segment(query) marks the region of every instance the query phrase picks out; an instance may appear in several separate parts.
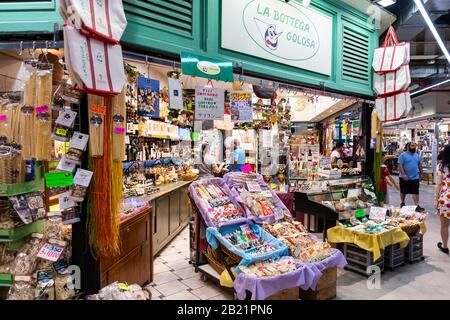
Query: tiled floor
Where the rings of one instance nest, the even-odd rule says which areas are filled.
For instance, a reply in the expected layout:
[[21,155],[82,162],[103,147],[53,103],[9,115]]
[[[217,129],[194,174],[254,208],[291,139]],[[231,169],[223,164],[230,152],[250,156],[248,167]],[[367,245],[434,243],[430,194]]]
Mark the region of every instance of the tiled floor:
[[154,282],[148,286],[152,294],[152,300],[158,300],[162,299],[173,300],[229,300],[233,298],[232,294],[224,290],[219,286],[208,280],[201,280],[201,273],[195,273],[193,267],[189,262],[189,229],[186,228],[163,250],[155,260],[154,267]]
[[[387,271],[382,275],[381,288],[373,290],[368,289],[366,278],[351,271],[340,270],[337,285],[337,299],[450,299],[450,283],[447,278],[450,273],[450,256],[440,253],[436,247],[436,243],[439,239],[439,220],[433,213],[433,186],[421,185],[421,205],[431,213],[427,221],[428,231],[424,238],[424,253],[426,257],[425,261],[410,265],[406,265],[393,272]],[[189,230],[187,227],[173,242],[169,244],[155,260],[155,268],[154,283],[149,285],[153,299],[186,300],[228,300],[234,298],[231,294],[209,280],[203,282],[199,273],[195,273],[193,268],[189,262]],[[398,206],[400,201],[398,193],[394,190],[390,190],[391,203]],[[407,204],[411,204],[412,200],[408,197]]]

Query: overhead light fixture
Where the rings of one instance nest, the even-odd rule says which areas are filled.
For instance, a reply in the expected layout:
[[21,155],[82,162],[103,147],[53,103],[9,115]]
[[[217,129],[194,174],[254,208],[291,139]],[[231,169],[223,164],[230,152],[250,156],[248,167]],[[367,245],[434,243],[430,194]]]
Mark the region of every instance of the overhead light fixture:
[[438,83],[425,88],[411,93],[411,96],[415,95],[422,92],[429,90],[433,88],[450,82],[450,79],[448,79],[444,81]]
[[377,0],[376,3],[381,6],[384,7],[386,7],[392,5],[396,3],[396,0]]
[[428,13],[422,3],[421,0],[414,0],[414,1],[422,15],[428,26],[430,30],[434,36],[437,42],[444,54],[448,61],[450,62],[450,54],[448,50],[442,40],[434,25],[429,16]]

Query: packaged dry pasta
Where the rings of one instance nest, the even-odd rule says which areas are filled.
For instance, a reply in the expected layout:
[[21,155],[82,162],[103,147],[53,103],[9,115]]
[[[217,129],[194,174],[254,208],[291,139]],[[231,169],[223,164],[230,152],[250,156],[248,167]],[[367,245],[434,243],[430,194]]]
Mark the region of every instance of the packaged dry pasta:
[[93,173],[94,172],[90,171],[79,168],[76,173],[73,182],[75,183],[74,184],[71,197],[73,201],[78,202],[82,202],[84,199],[86,195]]
[[20,249],[16,256],[14,264],[14,274],[19,275],[27,275],[32,273],[35,269],[37,261],[37,255],[40,249],[43,242],[44,234],[33,233],[31,237],[27,243]]
[[24,163],[19,146],[12,144],[5,144],[0,146],[0,183],[5,184],[10,184],[23,182],[25,177],[25,167]]
[[47,213],[47,219],[45,220],[43,233],[46,239],[55,239],[62,240],[63,234],[63,229],[62,216],[60,212],[51,212]]
[[55,300],[55,293],[54,286],[55,282],[54,277],[55,277],[54,272],[50,264],[50,269],[41,270],[37,271],[36,279],[37,283],[35,291],[35,299],[40,300]]
[[52,70],[39,70],[36,74],[36,88],[35,113],[36,117],[35,122],[35,132],[36,138],[35,157],[39,160],[50,160],[52,147],[51,139],[52,123],[51,111],[52,107]]
[[125,128],[126,120],[126,115],[125,88],[120,95],[116,96],[111,99],[112,121],[112,155],[114,161],[123,161],[125,156],[125,150],[126,126]]
[[89,149],[91,157],[99,157],[103,155],[104,128],[104,117],[106,113],[106,108],[104,98],[93,94],[88,94],[89,118],[89,134],[90,138],[89,143]]
[[87,148],[88,141],[89,139],[89,135],[83,134],[79,132],[74,132],[74,133],[70,141],[69,150],[67,151],[65,155],[65,159],[67,162],[71,162],[77,164],[81,164],[82,158]]
[[35,293],[34,289],[32,285],[32,281],[31,276],[19,276],[15,275],[14,278],[13,286],[11,287],[7,300],[34,300],[35,295],[33,294]]
[[69,272],[68,268],[68,264],[64,259],[59,260],[52,265],[55,271],[55,296],[56,300],[66,300],[72,298],[75,294],[75,287],[73,278]]

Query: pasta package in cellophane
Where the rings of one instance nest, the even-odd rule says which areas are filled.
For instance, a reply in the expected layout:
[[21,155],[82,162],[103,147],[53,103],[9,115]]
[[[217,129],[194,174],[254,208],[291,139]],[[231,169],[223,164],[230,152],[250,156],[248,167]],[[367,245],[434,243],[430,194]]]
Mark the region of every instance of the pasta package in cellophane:
[[99,157],[103,156],[104,129],[105,116],[106,114],[105,98],[103,97],[92,94],[88,94],[89,122],[89,152],[92,157]]
[[34,125],[36,141],[35,152],[35,158],[39,160],[50,160],[52,155],[52,141],[51,137],[52,133],[52,70],[38,70],[36,73],[36,83],[35,118]]
[[25,81],[23,97],[23,104],[20,110],[20,136],[21,154],[24,159],[33,159],[35,152],[35,124],[34,126],[35,118],[35,114],[34,110],[36,95],[36,71],[34,68],[30,73],[29,78]]
[[125,92],[124,88],[123,91],[117,96],[111,98],[111,102],[112,130],[112,153],[113,161],[123,161],[125,157],[125,147],[126,125],[126,111]]

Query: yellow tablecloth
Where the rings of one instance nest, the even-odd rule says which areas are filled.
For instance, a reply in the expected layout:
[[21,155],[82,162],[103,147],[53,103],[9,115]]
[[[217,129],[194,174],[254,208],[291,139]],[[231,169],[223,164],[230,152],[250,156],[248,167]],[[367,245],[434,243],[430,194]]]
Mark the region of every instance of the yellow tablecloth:
[[[406,233],[399,227],[390,230],[380,234],[367,234],[356,232],[350,229],[345,228],[341,226],[336,226],[327,230],[327,238],[329,243],[352,243],[364,249],[373,253],[374,262],[382,256],[380,250],[384,249],[389,246],[395,244],[400,243],[401,247],[404,248],[408,245],[410,239]],[[425,224],[422,226],[426,229]]]

